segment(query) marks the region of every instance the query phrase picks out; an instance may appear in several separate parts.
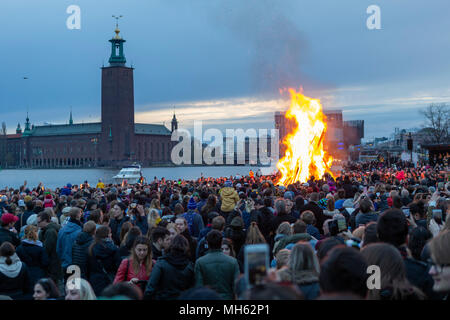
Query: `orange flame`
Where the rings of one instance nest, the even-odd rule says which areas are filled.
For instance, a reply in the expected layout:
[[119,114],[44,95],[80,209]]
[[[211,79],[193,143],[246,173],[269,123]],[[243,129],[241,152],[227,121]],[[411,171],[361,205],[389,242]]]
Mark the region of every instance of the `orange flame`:
[[307,97],[293,89],[289,89],[291,97],[291,105],[285,116],[289,120],[295,120],[296,126],[292,132],[286,136],[283,142],[286,146],[286,151],[284,157],[277,162],[277,167],[281,174],[281,178],[277,182],[277,184],[286,186],[298,181],[302,182],[307,182],[312,175],[317,179],[321,179],[326,172],[331,174],[330,167],[333,161],[332,157],[327,154],[323,148],[323,140],[327,127],[320,100]]

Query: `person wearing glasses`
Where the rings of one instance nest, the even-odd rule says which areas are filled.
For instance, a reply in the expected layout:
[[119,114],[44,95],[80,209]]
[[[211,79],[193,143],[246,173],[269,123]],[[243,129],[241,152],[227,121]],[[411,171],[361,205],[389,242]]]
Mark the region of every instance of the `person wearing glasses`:
[[430,247],[432,261],[431,266],[429,273],[433,278],[434,282],[433,290],[440,293],[444,294],[444,300],[449,300],[450,286],[450,231],[446,230],[441,233],[431,241],[429,245]]

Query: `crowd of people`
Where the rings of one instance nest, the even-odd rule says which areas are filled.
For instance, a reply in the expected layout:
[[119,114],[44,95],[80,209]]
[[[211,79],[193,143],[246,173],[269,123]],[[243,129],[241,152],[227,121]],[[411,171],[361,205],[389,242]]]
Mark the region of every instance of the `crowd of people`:
[[[404,163],[389,166],[372,163],[368,165],[351,163],[338,175],[327,174],[320,180],[314,179],[285,186],[276,184],[278,177],[250,173],[246,176],[215,178],[202,177],[193,181],[159,179],[135,185],[111,185],[99,181],[95,187],[86,183],[66,186],[52,190],[41,184],[30,188],[26,182],[19,188],[0,189],[0,295],[2,299],[70,300],[121,299],[141,300],[206,299],[307,299],[446,300],[450,291],[450,181],[448,168],[426,166],[415,168]],[[269,248],[270,267],[261,281],[251,285],[246,277],[245,248],[255,244],[266,244]],[[378,266],[381,277],[371,286],[371,266]]]

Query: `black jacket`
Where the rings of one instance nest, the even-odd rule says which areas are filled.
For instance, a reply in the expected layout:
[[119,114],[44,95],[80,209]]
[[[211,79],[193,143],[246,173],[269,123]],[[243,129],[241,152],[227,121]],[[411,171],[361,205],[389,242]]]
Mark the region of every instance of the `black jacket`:
[[61,263],[59,258],[56,252],[57,238],[58,233],[60,226],[55,223],[51,222],[44,228],[43,228],[39,234],[39,239],[43,244],[48,256],[49,260],[48,274],[55,282],[62,277]]
[[197,239],[192,237],[189,232],[187,227],[181,234],[182,235],[188,240],[189,246],[189,256],[191,261],[194,262],[195,262],[196,258],[196,254],[197,244],[198,244]]
[[101,295],[103,289],[112,283],[121,261],[118,253],[118,249],[112,241],[108,240],[102,240],[102,242],[95,244],[92,248],[92,255],[89,251],[88,258],[88,267],[87,271],[89,281],[96,295]]
[[278,216],[278,215],[274,217],[273,221],[275,230],[279,227],[280,224],[284,222],[294,223],[298,220],[295,217],[290,214],[286,214],[284,215]]
[[15,223],[15,226],[14,226],[17,231],[20,231],[22,227],[22,226],[26,225],[27,219],[33,214],[35,214],[35,212],[31,211],[25,211],[25,212],[18,215],[19,220]]
[[121,220],[113,219],[110,220],[109,227],[111,228],[112,238],[114,242],[116,245],[120,245],[120,233],[122,225],[126,222],[129,221],[131,222],[129,216],[124,216]]
[[270,209],[266,207],[264,207],[259,210],[259,213],[257,217],[257,223],[259,228],[267,243],[272,243],[272,238],[276,230],[275,231],[274,224],[274,216]]
[[230,226],[225,229],[224,233],[224,237],[232,240],[233,248],[236,254],[240,251],[241,247],[244,245],[246,238],[246,232],[241,228],[243,227],[236,227]]
[[22,262],[24,262],[27,266],[29,273],[31,285],[33,286],[38,280],[47,276],[47,271],[49,264],[49,259],[47,253],[42,245],[36,244],[31,243],[25,240],[17,247],[16,252]]
[[180,293],[194,286],[195,282],[194,266],[187,256],[180,254],[175,255],[171,254],[167,254],[158,259],[153,269],[145,291],[145,299],[164,300],[172,300],[178,298]]
[[20,240],[16,233],[10,231],[2,227],[0,227],[0,245],[4,243],[5,242],[9,242],[15,246],[16,247],[20,245]]
[[[10,297],[14,300],[20,300],[31,299],[31,295],[32,289],[29,276],[29,272],[27,267],[25,263],[20,263],[15,262],[17,275],[13,277],[7,276],[7,274],[1,271],[2,267],[0,265],[0,295],[5,295]],[[10,266],[6,268],[11,269]],[[1,263],[0,264],[5,265]]]
[[433,289],[434,281],[432,277],[429,273],[430,267],[427,263],[408,257],[404,259],[405,269],[406,267],[407,278],[411,284],[415,286],[421,290],[427,297],[427,299],[431,299],[433,300],[442,298],[440,294],[436,293]]
[[156,248],[156,247],[153,242],[152,244],[152,257],[155,261],[156,260],[164,254],[161,253],[163,252]]
[[93,236],[83,231],[78,234],[74,244],[72,248],[72,264],[79,266],[82,278],[87,280],[87,263],[88,249],[91,244],[93,240]]

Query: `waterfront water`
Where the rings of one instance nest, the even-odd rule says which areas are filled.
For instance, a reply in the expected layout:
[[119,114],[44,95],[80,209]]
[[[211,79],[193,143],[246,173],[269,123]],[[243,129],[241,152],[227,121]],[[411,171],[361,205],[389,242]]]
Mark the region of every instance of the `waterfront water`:
[[[0,189],[7,187],[19,188],[27,179],[27,185],[31,188],[37,186],[41,181],[45,187],[51,188],[62,187],[68,183],[75,184],[80,184],[87,180],[90,185],[95,185],[100,178],[106,183],[112,183],[112,177],[118,173],[119,169],[28,169],[24,170],[0,170]],[[251,168],[256,173],[259,167],[243,166],[202,166],[200,167],[165,167],[143,168],[143,173],[147,181],[152,181],[155,176],[159,179],[163,177],[170,180],[182,178],[188,180],[200,178],[201,174],[205,177],[227,177],[238,174],[246,176]],[[274,167],[261,167],[262,174],[271,174],[276,168]]]

